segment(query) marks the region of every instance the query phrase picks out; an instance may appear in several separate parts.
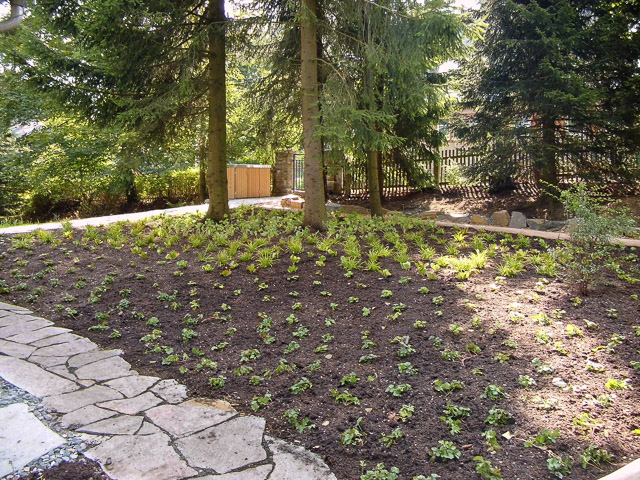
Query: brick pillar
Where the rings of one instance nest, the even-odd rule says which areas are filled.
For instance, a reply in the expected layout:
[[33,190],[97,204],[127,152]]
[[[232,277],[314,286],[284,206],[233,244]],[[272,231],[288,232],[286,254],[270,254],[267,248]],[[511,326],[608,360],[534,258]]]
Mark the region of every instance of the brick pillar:
[[293,190],[293,169],[294,151],[282,151],[280,152],[276,152],[276,158],[273,170],[273,186],[272,195],[277,196],[290,194]]

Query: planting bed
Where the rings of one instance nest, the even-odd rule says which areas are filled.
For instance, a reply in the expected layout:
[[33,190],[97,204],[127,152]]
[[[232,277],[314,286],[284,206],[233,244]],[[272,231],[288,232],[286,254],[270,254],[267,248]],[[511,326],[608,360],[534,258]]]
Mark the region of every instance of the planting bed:
[[312,234],[300,227],[301,217],[293,213],[238,209],[228,225],[203,224],[193,217],[165,218],[107,227],[0,237],[0,300],[20,304],[108,348],[122,348],[125,358],[141,373],[176,379],[188,386],[190,395],[227,399],[241,412],[266,417],[268,433],[303,445],[322,457],[340,479],[393,479],[397,467],[400,479],[534,479],[553,478],[596,479],[640,456],[640,407],[637,390],[640,365],[639,264],[636,250],[617,250],[618,273],[599,276],[601,283],[584,296],[563,280],[568,255],[550,253],[557,246],[533,239],[437,228],[418,219],[397,215],[380,222],[356,216],[331,220],[329,234]]

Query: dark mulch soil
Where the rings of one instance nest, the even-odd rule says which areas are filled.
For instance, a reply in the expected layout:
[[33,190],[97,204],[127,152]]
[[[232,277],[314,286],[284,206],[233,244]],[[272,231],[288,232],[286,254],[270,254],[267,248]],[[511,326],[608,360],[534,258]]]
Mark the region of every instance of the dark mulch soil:
[[[392,257],[381,260],[392,276],[359,270],[349,279],[339,261],[342,251],[317,265],[321,251],[306,243],[295,273],[288,272],[291,262],[285,245],[274,265],[249,274],[243,261],[225,277],[217,266],[212,273],[204,273],[198,258],[205,248],[189,249],[183,236],[169,249],[142,248],[148,258],[89,239],[79,230],[54,247],[34,241],[33,248],[12,250],[10,238],[0,236],[0,277],[10,287],[0,300],[20,304],[108,348],[121,348],[125,357],[139,373],[177,379],[188,386],[190,395],[226,399],[241,412],[250,415],[253,396],[272,395],[270,403],[255,414],[266,417],[268,433],[303,445],[323,458],[341,480],[357,479],[362,472],[361,460],[370,468],[380,462],[401,468],[400,480],[435,473],[443,479],[480,479],[473,456],[481,455],[501,469],[504,479],[556,479],[547,468],[548,453],[574,459],[572,479],[596,479],[640,455],[640,443],[632,431],[640,427],[640,408],[637,385],[640,374],[629,363],[639,360],[640,341],[633,327],[640,324],[640,302],[631,298],[640,288],[611,276],[574,307],[575,289],[558,279],[541,280],[532,264],[522,274],[496,281],[500,255],[490,260],[487,268],[461,283],[452,272],[442,268],[436,280],[428,280],[412,269],[404,270]],[[614,454],[614,463],[586,469],[580,467],[579,453],[591,444]],[[441,417],[448,402],[471,409],[471,415],[461,421],[461,433],[453,436]],[[439,440],[453,441],[462,454],[458,461],[431,461],[429,453]],[[522,444],[544,428],[560,430],[560,439],[551,446],[527,448]],[[339,436],[362,416],[361,429],[367,434],[362,445],[342,445]],[[300,409],[299,418],[307,417],[315,427],[299,434],[282,415],[290,408]],[[508,410],[515,419],[503,427],[484,423],[492,406]],[[361,401],[360,405],[339,405],[329,391],[347,389]],[[434,390],[435,380],[464,382],[463,388],[447,395]],[[482,397],[488,385],[501,386],[510,397],[493,401]],[[491,454],[482,433],[494,429],[502,450]],[[400,427],[403,437],[394,445],[386,448],[379,439]],[[410,384],[413,389],[397,398],[384,391],[389,385]],[[627,380],[635,389],[613,390],[604,386],[608,379]],[[108,331],[95,331],[95,312],[108,313]],[[555,368],[551,375],[539,374],[531,362],[536,358]],[[313,387],[297,395],[289,388],[305,376]],[[529,390],[518,386],[518,375],[530,375],[538,384]],[[414,416],[404,423],[398,413],[406,403],[415,406]],[[101,285],[108,287],[96,304],[88,302],[91,290]],[[414,376],[399,373],[398,363],[410,362],[418,373]],[[587,360],[601,363],[606,372],[596,373],[586,370]],[[354,371],[360,381],[341,387],[341,378]],[[259,359],[242,361],[244,350],[259,349]],[[202,368],[200,353],[218,364],[217,369]],[[398,338],[416,351],[401,358]],[[226,377],[224,388],[212,389],[209,378]],[[584,336],[567,336],[566,325],[577,325]],[[296,371],[275,374],[282,359]],[[399,303],[407,307],[395,321],[389,318]],[[254,369],[251,374],[238,376],[233,371],[247,365]],[[582,428],[573,420],[585,412],[589,424]],[[196,330],[198,337],[183,340],[184,328]],[[372,353],[378,356],[372,362],[358,363],[361,356]],[[160,338],[140,341],[155,329],[161,330]],[[564,389],[553,384],[554,377],[560,377],[570,386]],[[292,335],[303,325],[309,334],[301,339]],[[542,331],[553,338],[550,344],[538,343]],[[546,313],[548,326],[535,322],[539,313]],[[467,348],[472,342],[482,350],[479,354],[468,353]],[[447,352],[460,352],[460,359],[446,361]],[[295,340],[301,347],[286,355],[285,350]],[[409,250],[413,261],[420,260],[415,245]],[[250,384],[251,375],[263,377],[259,385]],[[176,295],[174,299],[159,299],[159,292]],[[299,322],[290,326],[287,318],[294,313]],[[167,261],[168,251],[180,252],[178,257]],[[153,316],[159,320],[157,327],[146,325]],[[614,334],[623,336],[619,344],[611,343]],[[375,343],[365,350],[363,336]],[[461,328],[458,336],[450,330],[453,323]],[[596,329],[588,329],[585,320],[597,323]],[[414,328],[415,321],[426,321],[424,328]],[[270,335],[275,339],[270,345],[262,340]],[[226,349],[211,350],[226,341]],[[381,299],[383,289],[393,294]],[[432,243],[442,255],[444,247]],[[417,292],[425,285],[430,293]]]
[[56,466],[39,473],[33,473],[26,477],[25,480],[108,480],[111,478],[105,474],[97,463],[86,461],[84,462],[73,462],[75,463],[64,462]]

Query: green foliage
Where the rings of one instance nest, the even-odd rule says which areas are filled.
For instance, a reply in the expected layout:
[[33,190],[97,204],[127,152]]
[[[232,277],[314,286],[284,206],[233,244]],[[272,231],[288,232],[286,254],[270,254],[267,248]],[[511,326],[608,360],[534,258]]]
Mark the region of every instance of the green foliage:
[[431,447],[431,453],[430,453],[432,460],[441,460],[446,461],[450,460],[459,459],[462,453],[457,448],[453,442],[440,440],[437,442],[441,445],[437,447]]
[[485,460],[482,456],[476,456],[472,459],[477,462],[476,468],[476,472],[483,478],[489,480],[499,480],[503,478],[501,473],[498,468],[493,466],[489,460]]

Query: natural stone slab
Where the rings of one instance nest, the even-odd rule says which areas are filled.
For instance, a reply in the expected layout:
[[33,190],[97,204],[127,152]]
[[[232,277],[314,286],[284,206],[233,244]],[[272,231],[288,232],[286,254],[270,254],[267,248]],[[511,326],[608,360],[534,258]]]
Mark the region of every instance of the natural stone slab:
[[[69,372],[69,371],[66,366],[62,365],[58,365],[58,366],[49,367],[46,369],[50,372],[60,376],[66,378],[75,382],[77,379],[73,373]],[[57,357],[52,357],[55,358]]]
[[29,358],[29,362],[35,363],[41,366],[46,369],[56,366],[63,365],[67,362],[68,357],[55,357],[45,356],[31,355]]
[[31,313],[28,309],[10,304],[2,302],[0,302],[0,310],[5,310],[13,312],[18,312]]
[[106,385],[117,390],[126,397],[131,398],[139,395],[147,390],[156,383],[159,379],[158,377],[146,376],[139,375],[139,376],[134,375],[120,378],[106,382]]
[[0,375],[8,382],[38,397],[62,394],[78,390],[79,387],[73,382],[48,372],[38,366],[23,360],[16,358],[4,356],[0,358]]
[[150,409],[146,413],[147,418],[159,427],[175,437],[182,437],[218,424],[236,415],[236,412],[230,406],[226,409],[218,408],[227,402],[212,402],[205,399],[193,399],[178,405],[164,405]]
[[36,351],[37,355],[44,356],[67,356],[90,351],[97,349],[97,345],[88,339],[82,338],[82,339],[69,342],[52,345],[40,348]]
[[180,384],[176,381],[172,379],[167,380],[162,380],[150,390],[165,400],[166,402],[174,404],[184,401],[187,397],[187,390],[186,386]]
[[86,338],[80,336],[73,333],[66,332],[53,336],[36,341],[32,342],[34,347],[45,347],[58,344],[67,343],[82,340]]
[[158,427],[147,421],[145,421],[140,429],[136,434],[137,435],[149,435],[157,433],[161,433],[161,431]]
[[124,415],[119,417],[110,418],[86,425],[76,430],[80,432],[101,435],[133,435],[139,430],[143,421],[143,416],[136,416]]
[[15,315],[11,314],[8,312],[4,311],[0,311],[0,327],[4,327],[18,323],[21,319]]
[[0,338],[5,339],[11,336],[39,329],[53,325],[53,323],[47,320],[35,317],[29,317],[23,317],[19,322],[0,328]]
[[69,413],[85,406],[98,403],[122,398],[122,394],[110,388],[104,386],[97,385],[78,391],[61,395],[47,397],[43,402],[45,407],[61,413]]
[[8,341],[0,339],[0,353],[14,357],[24,359],[29,357],[36,349],[30,346]]
[[638,480],[640,477],[640,459],[636,459],[636,460],[606,476],[601,478],[600,480]]
[[169,436],[159,433],[154,435],[142,436],[116,436],[85,452],[85,456],[100,463],[109,476],[122,480],[173,480],[177,478],[190,477],[196,475],[197,471],[188,467],[185,463],[169,445]]
[[89,379],[99,381],[109,380],[134,374],[131,370],[131,365],[119,356],[113,356],[81,367],[74,371],[75,375],[80,379]]
[[119,412],[128,415],[133,415],[151,408],[163,402],[157,397],[150,392],[145,393],[136,397],[119,400],[108,401],[103,403],[99,403],[98,406]]
[[60,420],[60,424],[63,428],[72,429],[90,424],[116,415],[116,412],[100,408],[93,405],[89,405],[62,416]]
[[493,213],[491,218],[493,226],[508,227],[511,217],[507,210],[501,210]]
[[40,329],[22,333],[8,337],[7,340],[12,341],[19,343],[27,344],[31,343],[50,337],[72,331],[69,329],[58,327],[46,327]]
[[105,359],[111,357],[123,354],[122,350],[98,350],[85,353],[81,353],[74,356],[69,359],[68,364],[69,368],[78,368],[91,363]]
[[264,419],[252,416],[246,416],[233,419],[176,441],[175,445],[187,461],[190,466],[198,468],[209,468],[219,473],[224,473],[267,459],[267,453],[262,446],[262,441],[265,423]]
[[[202,477],[198,477],[198,480],[266,480],[273,469],[273,465],[267,464],[269,465],[262,465],[237,472],[233,472],[221,475],[209,475]],[[270,477],[274,480],[279,480],[275,477]]]
[[420,218],[423,220],[431,220],[431,221],[435,220],[438,216],[442,214],[444,212],[437,210],[428,210],[430,211],[425,211],[421,213]]
[[335,476],[326,465],[326,464],[315,455],[302,447],[289,444],[281,440],[267,436],[265,437],[267,445],[272,454],[272,459],[275,464],[275,468],[269,478],[275,480],[336,480]]
[[45,454],[51,450],[64,444],[65,440],[42,424],[34,415],[28,412],[28,405],[20,403],[11,405],[0,409],[0,423],[2,427],[0,437],[0,478],[15,472],[29,463]]
[[525,215],[520,212],[513,211],[511,215],[511,218],[509,223],[509,227],[514,228],[526,228],[527,226],[527,220]]

